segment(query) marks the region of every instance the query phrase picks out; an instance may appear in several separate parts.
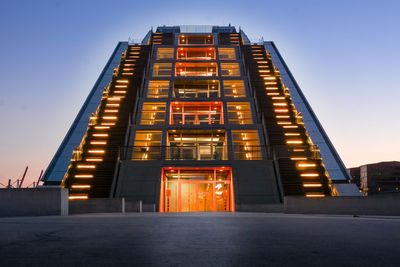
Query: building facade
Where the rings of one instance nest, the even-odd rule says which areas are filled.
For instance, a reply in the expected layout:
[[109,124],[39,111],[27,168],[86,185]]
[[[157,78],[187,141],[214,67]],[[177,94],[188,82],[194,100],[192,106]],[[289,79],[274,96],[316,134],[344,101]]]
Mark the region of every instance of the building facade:
[[363,165],[359,167],[351,168],[350,171],[354,181],[363,193],[365,195],[369,195],[385,193],[400,193],[400,162],[393,161],[391,162],[382,162],[373,164],[369,164]]
[[176,26],[164,26],[149,32],[140,44],[119,43],[112,56],[55,156],[44,176],[45,185],[59,185],[69,188],[71,200],[98,197],[123,197],[155,205],[159,212],[215,211],[253,210],[260,206],[282,202],[286,195],[303,195],[309,197],[356,194],[358,188],[348,183],[351,179],[345,167],[282,58],[273,42],[251,44],[244,32],[231,26],[206,26],[198,27]]

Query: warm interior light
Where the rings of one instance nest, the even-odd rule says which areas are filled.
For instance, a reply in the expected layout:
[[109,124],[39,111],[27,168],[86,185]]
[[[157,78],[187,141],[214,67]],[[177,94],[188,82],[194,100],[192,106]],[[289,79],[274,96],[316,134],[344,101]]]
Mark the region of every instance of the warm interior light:
[[106,106],[109,107],[118,107],[121,105],[117,103],[107,103]]
[[106,113],[116,113],[120,110],[116,109],[107,109],[103,111]]
[[298,133],[286,133],[283,135],[288,136],[299,136],[302,134]]
[[265,77],[262,79],[267,80],[274,80],[277,78],[273,76],[269,76],[271,77]]
[[127,88],[127,85],[115,85],[115,88]]
[[287,109],[275,109],[274,111],[277,113],[285,113],[290,111]]
[[298,125],[285,125],[287,126],[283,126],[283,128],[298,128]]
[[129,83],[129,80],[118,80],[115,82],[120,83]]
[[283,103],[282,102],[278,103],[273,103],[274,106],[287,106],[287,103]]

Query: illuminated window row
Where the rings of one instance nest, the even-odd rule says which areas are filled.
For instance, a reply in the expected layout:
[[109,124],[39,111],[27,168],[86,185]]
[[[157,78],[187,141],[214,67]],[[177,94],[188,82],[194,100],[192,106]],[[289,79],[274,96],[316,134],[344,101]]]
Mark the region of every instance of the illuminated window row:
[[[224,123],[222,102],[217,101],[215,102],[171,102],[170,109],[170,125],[204,125],[222,124]],[[143,102],[140,125],[160,125],[165,124],[166,102]],[[253,124],[252,114],[249,102],[227,102],[228,119],[230,124]]]
[[[214,77],[218,76],[218,70],[216,62],[203,63],[205,62],[198,63],[186,62],[180,62],[175,65],[175,71],[174,76],[181,77]],[[154,63],[152,70],[152,77],[172,77],[173,74],[172,63]],[[221,76],[232,77],[240,76],[240,72],[239,63],[221,63]]]
[[[207,80],[193,81],[177,80],[173,82],[172,96],[175,98],[201,98],[220,97],[220,85],[218,80]],[[170,81],[158,81],[154,80],[149,82],[147,89],[147,98],[167,98],[169,93]],[[224,80],[223,85],[224,93],[225,97],[237,98],[246,97],[244,82],[241,80]]]
[[[204,48],[193,48],[181,47],[177,49],[177,54],[176,56],[178,60],[216,60],[216,51],[214,47]],[[157,48],[156,59],[158,60],[170,60],[174,59],[175,48]],[[237,57],[235,48],[218,48],[219,58],[221,60],[237,60]]]
[[[167,147],[160,147],[161,141],[162,131],[137,131],[135,136],[134,147],[127,152],[131,155],[131,159],[136,160],[153,160],[161,158],[161,150],[165,155],[165,159],[172,160],[228,160],[226,130],[169,130],[167,133]],[[258,160],[262,159],[259,137],[256,130],[232,130],[234,160]]]

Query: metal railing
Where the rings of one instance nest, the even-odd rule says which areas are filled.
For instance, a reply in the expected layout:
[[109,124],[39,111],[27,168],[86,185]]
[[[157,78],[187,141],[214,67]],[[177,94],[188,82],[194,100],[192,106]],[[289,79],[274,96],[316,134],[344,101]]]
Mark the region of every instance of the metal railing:
[[227,160],[231,157],[228,156],[228,151],[232,151],[234,160],[262,160],[266,156],[265,146],[237,146],[215,145],[206,145],[188,146],[136,146],[120,147],[120,160],[132,160],[136,161],[149,160]]

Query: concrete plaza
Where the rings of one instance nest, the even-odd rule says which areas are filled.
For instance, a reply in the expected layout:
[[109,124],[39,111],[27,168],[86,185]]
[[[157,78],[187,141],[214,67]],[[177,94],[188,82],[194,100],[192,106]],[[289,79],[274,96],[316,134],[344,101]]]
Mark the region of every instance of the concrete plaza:
[[97,214],[62,217],[57,216],[39,217],[0,218],[0,266],[400,266],[400,217],[344,216],[272,214],[258,213],[189,213],[183,214],[135,213],[125,214]]

